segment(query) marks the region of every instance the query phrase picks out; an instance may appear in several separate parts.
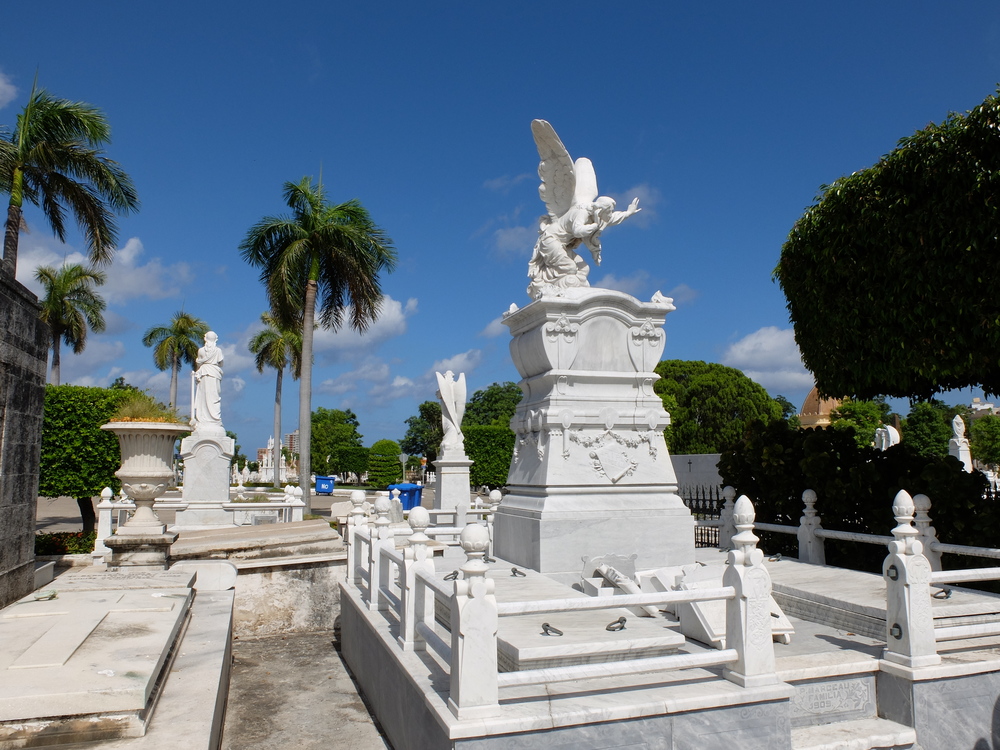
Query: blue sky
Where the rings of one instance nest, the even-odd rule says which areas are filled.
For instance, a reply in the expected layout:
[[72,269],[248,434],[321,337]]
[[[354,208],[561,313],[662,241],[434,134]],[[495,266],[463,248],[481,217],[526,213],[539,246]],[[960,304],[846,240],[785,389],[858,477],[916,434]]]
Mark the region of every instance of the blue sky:
[[[657,290],[674,297],[678,309],[668,317],[666,357],[720,362],[741,368],[769,390],[800,405],[812,383],[795,350],[783,296],[770,277],[787,233],[822,184],[874,163],[905,134],[980,103],[1000,82],[1000,5],[996,1],[803,3],[547,2],[202,3],[17,3],[6,9],[0,33],[0,124],[12,125],[38,71],[40,84],[57,96],[89,102],[105,110],[114,131],[108,153],[134,177],[143,209],[120,221],[120,248],[103,291],[109,303],[107,332],[91,336],[85,354],[63,356],[63,382],[106,386],[118,375],[165,398],[169,374],[156,371],[141,335],[182,308],[211,324],[227,354],[222,418],[248,452],[265,445],[272,423],[274,372],[256,373],[246,346],[267,303],[256,272],[241,261],[236,248],[250,226],[263,216],[282,213],[281,185],[321,172],[331,200],[359,199],[393,239],[400,257],[397,271],[384,279],[385,313],[367,335],[319,333],[312,405],[355,410],[366,442],[401,436],[418,403],[434,397],[434,370],[466,371],[470,391],[517,377],[498,316],[512,304],[526,304],[526,268],[543,205],[537,197],[537,157],[529,126],[533,118],[549,119],[573,156],[593,159],[602,193],[624,200],[639,195],[643,213],[604,235],[603,265],[591,270],[591,284],[617,288],[647,300]],[[83,245],[75,234],[62,246],[33,209],[26,212],[31,234],[22,235],[18,277],[30,286],[34,267],[76,257]],[[283,433],[296,427],[297,384],[285,384]]]

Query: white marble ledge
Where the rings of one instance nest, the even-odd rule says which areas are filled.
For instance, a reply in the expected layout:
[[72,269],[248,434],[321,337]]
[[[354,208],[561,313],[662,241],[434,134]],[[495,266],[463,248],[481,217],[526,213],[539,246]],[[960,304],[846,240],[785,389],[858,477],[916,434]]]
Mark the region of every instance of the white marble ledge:
[[915,746],[916,734],[913,728],[883,719],[867,718],[822,725],[792,728],[792,746],[798,750],[867,750],[871,748]]
[[879,659],[874,657],[860,656],[855,653],[846,653],[842,655],[825,654],[818,658],[814,655],[805,655],[778,659],[776,673],[780,681],[791,682],[854,675],[871,674],[879,671]]
[[1000,672],[1000,653],[994,652],[987,654],[983,652],[971,652],[960,654],[952,654],[942,655],[942,662],[938,665],[916,668],[907,667],[884,659],[880,661],[880,670],[889,674],[914,682],[920,682],[996,672]]

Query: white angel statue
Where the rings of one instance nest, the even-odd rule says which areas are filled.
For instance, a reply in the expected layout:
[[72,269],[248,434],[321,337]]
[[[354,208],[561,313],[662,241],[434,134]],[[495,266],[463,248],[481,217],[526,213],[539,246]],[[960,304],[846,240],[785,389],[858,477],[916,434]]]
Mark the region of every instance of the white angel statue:
[[531,280],[527,293],[536,300],[549,290],[588,286],[589,266],[575,251],[582,242],[590,252],[596,265],[600,265],[601,257],[600,235],[605,228],[618,224],[639,211],[638,198],[633,200],[626,211],[615,211],[616,203],[609,197],[598,195],[596,174],[591,161],[582,157],[574,161],[548,121],[535,119],[531,126],[540,158],[538,172],[541,179],[539,194],[549,212],[540,219],[539,234],[529,266],[528,275]]
[[436,373],[437,380],[439,387],[437,394],[441,402],[442,410],[443,437],[440,449],[441,457],[451,457],[453,453],[461,453],[464,457],[464,437],[461,431],[461,425],[465,410],[466,402],[466,383],[464,373],[460,373],[456,381],[452,371],[448,370],[444,375]]

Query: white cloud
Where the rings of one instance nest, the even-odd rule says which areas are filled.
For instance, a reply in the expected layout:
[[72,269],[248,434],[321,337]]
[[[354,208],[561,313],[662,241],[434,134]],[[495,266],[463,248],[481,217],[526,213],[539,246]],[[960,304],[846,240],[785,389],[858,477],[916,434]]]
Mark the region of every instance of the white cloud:
[[391,373],[388,364],[374,357],[369,357],[353,370],[343,373],[335,378],[324,380],[316,389],[318,393],[338,396],[358,391],[362,384],[383,383],[387,381]]
[[107,386],[113,379],[110,375],[111,365],[126,354],[125,344],[119,340],[105,338],[91,333],[87,338],[86,349],[79,355],[73,353],[71,348],[61,345],[60,379],[63,384],[87,386]]
[[493,241],[495,249],[502,254],[509,255],[526,255],[530,253],[538,237],[537,227],[514,226],[495,229],[493,233]]
[[444,373],[449,370],[455,373],[462,373],[469,374],[476,369],[480,363],[483,355],[479,349],[471,349],[467,351],[442,360],[435,361],[431,368],[428,371],[427,376],[437,372]]
[[0,109],[6,106],[14,100],[18,94],[18,90],[9,77],[0,71]]
[[523,173],[512,177],[508,175],[504,175],[500,177],[488,180],[483,183],[483,187],[489,190],[497,192],[506,193],[512,188],[524,181],[533,177],[532,173]]
[[593,286],[601,288],[605,288],[619,291],[636,296],[637,296],[650,284],[650,276],[646,271],[638,270],[629,275],[620,277],[613,274],[606,274],[599,279],[593,282]]
[[[364,334],[359,334],[346,323],[336,332],[325,329],[316,329],[314,336],[314,350],[317,355],[339,355],[344,353],[369,351],[386,340],[405,334],[407,330],[407,319],[417,312],[418,302],[416,298],[409,298],[405,304],[386,295],[383,302],[382,310],[378,318],[372,323]],[[347,322],[350,317],[350,310],[346,310],[344,318]]]
[[723,364],[740,369],[749,377],[770,391],[775,392],[811,389],[814,377],[803,366],[792,329],[780,329],[774,326],[768,326],[751,333],[729,346],[722,359]]
[[644,228],[649,226],[659,217],[656,208],[662,201],[662,195],[658,189],[646,183],[641,183],[619,193],[612,193],[610,197],[616,201],[617,210],[625,210],[629,204],[634,198],[638,198],[640,211],[626,221],[629,225]]
[[676,306],[685,305],[693,301],[699,296],[700,292],[692,288],[685,284],[679,284],[667,292],[665,296],[672,298]]
[[[118,250],[112,263],[100,269],[107,274],[107,281],[100,289],[101,294],[109,304],[120,304],[136,298],[161,299],[178,296],[182,286],[193,281],[193,274],[188,263],[180,263],[164,265],[159,258],[153,258],[144,264],[141,262],[144,249],[141,241],[133,236]],[[38,295],[42,289],[34,279],[35,270],[42,265],[58,267],[65,263],[89,264],[84,254],[52,238],[22,234],[19,247],[17,279]]]
[[508,330],[506,326],[502,323],[502,317],[497,317],[490,322],[478,335],[488,338],[494,338],[504,335]]

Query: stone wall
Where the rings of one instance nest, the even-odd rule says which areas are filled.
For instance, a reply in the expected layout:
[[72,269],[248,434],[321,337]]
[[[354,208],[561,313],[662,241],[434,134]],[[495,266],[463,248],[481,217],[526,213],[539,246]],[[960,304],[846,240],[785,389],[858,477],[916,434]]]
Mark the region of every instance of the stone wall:
[[36,296],[0,269],[0,608],[32,591],[34,575],[34,537],[48,339],[47,329],[38,319],[39,309]]

